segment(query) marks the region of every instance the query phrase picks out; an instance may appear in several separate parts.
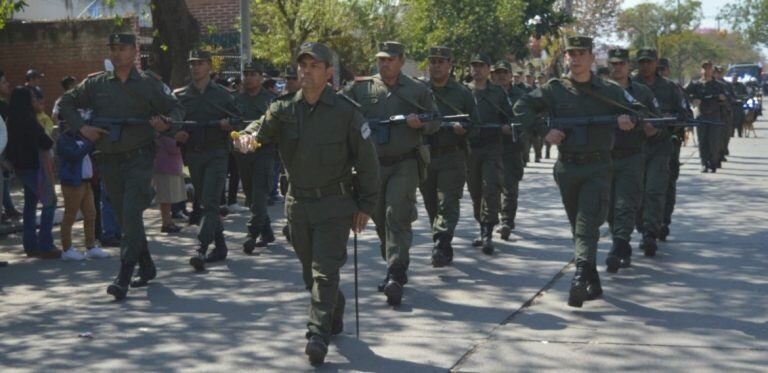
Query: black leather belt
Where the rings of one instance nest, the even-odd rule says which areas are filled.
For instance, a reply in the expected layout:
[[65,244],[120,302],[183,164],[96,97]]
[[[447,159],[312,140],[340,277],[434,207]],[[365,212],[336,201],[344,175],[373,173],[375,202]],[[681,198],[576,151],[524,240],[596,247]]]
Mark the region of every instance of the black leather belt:
[[379,162],[381,166],[387,167],[392,166],[402,161],[409,159],[413,159],[418,157],[418,150],[414,149],[404,154],[396,156],[383,156],[379,157]]
[[569,164],[580,165],[584,165],[612,159],[609,151],[597,151],[595,152],[561,152],[558,157],[559,161]]
[[296,198],[306,198],[319,199],[325,197],[339,195],[344,195],[352,192],[351,183],[340,182],[339,183],[317,188],[298,188],[291,184],[289,188],[288,194]]
[[459,147],[456,145],[446,145],[448,146],[443,146],[430,149],[430,153],[431,157],[439,157],[443,155],[448,154],[455,152],[459,150]]
[[612,149],[611,153],[611,157],[614,159],[618,159],[627,158],[634,155],[638,154],[642,152],[642,148],[638,147],[636,148],[616,148]]

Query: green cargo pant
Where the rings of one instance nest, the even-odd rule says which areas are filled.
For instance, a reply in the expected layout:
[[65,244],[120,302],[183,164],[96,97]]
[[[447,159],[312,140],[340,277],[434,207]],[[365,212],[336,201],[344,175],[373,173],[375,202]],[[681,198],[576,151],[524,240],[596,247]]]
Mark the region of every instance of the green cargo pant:
[[665,202],[665,209],[663,221],[663,225],[670,225],[672,213],[673,213],[676,201],[676,185],[680,172],[680,157],[682,141],[681,140],[682,137],[673,137],[673,153],[670,159],[670,173],[669,184],[666,195]]
[[309,333],[320,336],[328,343],[331,333],[332,320],[336,314],[344,312],[344,297],[339,288],[340,270],[347,260],[347,246],[356,206],[350,194],[324,197],[317,199],[296,199],[289,193],[286,199],[285,210],[292,237],[292,245],[302,266],[302,276],[307,289],[311,291],[311,301],[307,326]]
[[645,173],[643,185],[644,194],[643,195],[642,206],[638,214],[637,219],[643,224],[638,224],[642,233],[651,235],[654,237],[659,237],[659,230],[662,223],[665,209],[665,202],[667,191],[669,185],[670,171],[669,163],[673,152],[673,145],[671,139],[667,139],[659,142],[654,142],[650,140],[644,145]]
[[642,152],[626,157],[613,159],[613,173],[608,218],[608,223],[613,238],[618,238],[629,241],[634,230],[636,215],[641,205],[643,196],[643,183],[645,162],[643,153]]
[[410,260],[409,253],[413,238],[411,223],[416,220],[417,216],[415,192],[419,183],[419,175],[417,159],[407,159],[390,166],[381,166],[380,171],[381,182],[376,209],[372,218],[376,226],[376,231],[381,243],[381,253],[387,264],[389,269],[408,269]]
[[228,161],[228,149],[223,147],[200,150],[193,150],[185,151],[184,158],[188,166],[195,194],[200,196],[202,218],[197,236],[202,246],[213,243],[216,232],[223,232],[223,227],[219,213],[219,204],[226,180]]
[[243,185],[243,189],[246,197],[246,206],[250,208],[251,215],[246,225],[249,235],[254,236],[261,233],[261,229],[267,224],[269,224],[270,220],[267,209],[269,194],[273,187],[275,157],[273,148],[269,146],[269,149],[261,149],[255,152],[246,154],[240,153],[235,153],[239,174]]
[[[723,131],[725,131],[724,126],[716,125],[702,125],[697,128],[698,146],[702,165],[706,165],[709,163],[713,166],[719,162],[720,154],[720,144]],[[721,121],[720,116],[702,116],[698,119],[718,121]]]
[[144,226],[143,212],[149,207],[154,196],[154,190],[151,185],[154,166],[155,151],[151,145],[138,150],[115,154],[106,154],[102,153],[95,157],[104,183],[108,199],[112,205],[122,231],[121,260],[128,262],[137,262],[141,253],[147,248],[147,241]]
[[596,255],[599,236],[599,227],[606,221],[608,209],[610,189],[612,178],[612,161],[600,161],[584,165],[568,164],[558,161],[555,165],[553,172],[555,181],[559,188],[561,196],[572,230],[575,246],[575,260],[580,261],[586,261],[590,263],[596,263]]
[[518,207],[519,184],[523,177],[524,171],[524,166],[522,154],[523,149],[520,143],[506,143],[502,145],[502,164],[503,170],[501,196],[501,206],[500,213],[502,223],[512,226],[514,223]]
[[488,144],[481,147],[472,147],[468,158],[467,173],[467,184],[470,195],[472,199],[474,216],[476,221],[481,224],[492,225],[498,224],[498,220],[500,203],[500,192],[501,184],[500,180],[502,171],[501,160],[501,144]]
[[428,167],[427,178],[419,187],[432,228],[433,240],[440,235],[445,234],[452,236],[460,217],[460,202],[463,192],[466,174],[466,158],[462,149],[432,158]]

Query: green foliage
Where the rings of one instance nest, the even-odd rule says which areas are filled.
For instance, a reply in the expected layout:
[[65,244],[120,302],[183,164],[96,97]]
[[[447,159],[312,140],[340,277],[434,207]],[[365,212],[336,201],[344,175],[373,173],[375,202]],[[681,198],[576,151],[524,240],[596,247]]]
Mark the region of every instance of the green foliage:
[[621,12],[617,19],[616,30],[621,37],[629,39],[632,47],[637,48],[648,46],[658,48],[660,36],[695,30],[700,25],[702,17],[701,2],[694,0],[686,0],[678,2],[673,0],[667,0],[664,4],[648,3],[642,3]]
[[21,11],[28,5],[25,1],[21,0],[0,0],[0,30],[4,28],[6,21],[12,18],[14,14]]
[[731,24],[734,29],[743,33],[749,42],[761,44],[768,47],[768,16],[768,0],[737,0],[732,3],[730,3],[722,8],[720,16]]

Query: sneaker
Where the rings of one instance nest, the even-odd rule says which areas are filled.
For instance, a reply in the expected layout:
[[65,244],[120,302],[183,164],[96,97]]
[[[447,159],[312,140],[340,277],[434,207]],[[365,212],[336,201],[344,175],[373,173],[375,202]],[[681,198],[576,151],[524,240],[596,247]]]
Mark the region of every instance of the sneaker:
[[235,203],[227,206],[230,212],[245,212],[250,210],[244,206],[243,206],[239,204]]
[[86,257],[90,259],[96,259],[109,258],[111,255],[107,252],[97,246],[91,248],[86,251]]
[[61,255],[61,259],[67,261],[81,261],[85,259],[86,257],[75,249],[71,247],[67,250]]

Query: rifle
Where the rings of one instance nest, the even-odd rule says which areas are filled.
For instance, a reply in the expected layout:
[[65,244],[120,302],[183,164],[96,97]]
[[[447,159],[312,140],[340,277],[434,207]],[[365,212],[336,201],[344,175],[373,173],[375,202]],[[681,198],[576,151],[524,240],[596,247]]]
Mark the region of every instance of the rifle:
[[[556,129],[566,132],[572,132],[576,144],[587,144],[585,128],[589,126],[618,126],[617,116],[613,115],[606,116],[591,116],[569,117],[551,117],[547,119],[549,128]],[[649,123],[657,128],[667,128],[696,127],[710,125],[725,126],[723,122],[696,119],[690,119],[674,116],[668,117],[650,118],[634,115],[629,115],[630,119],[635,123]]]
[[[99,117],[94,117],[87,121],[86,121],[89,125],[107,130],[109,132],[108,137],[111,142],[115,142],[120,140],[122,132],[123,126],[130,126],[149,125],[149,118],[121,118]],[[175,125],[186,125],[196,122],[178,121],[171,121],[170,124]]]
[[[390,130],[389,126],[394,125],[400,125],[406,123],[406,115],[395,115],[386,119],[372,118],[368,119],[367,122],[372,131],[376,132],[376,136],[377,144],[382,145],[389,143],[390,134]],[[420,114],[417,114],[419,120],[423,122],[438,121],[442,122],[465,122],[469,121],[469,115],[465,114],[442,116],[437,113],[424,113]],[[446,123],[442,123],[441,128]]]
[[[221,119],[216,119],[214,120],[210,120],[206,122],[188,121],[181,123],[181,130],[189,133],[191,142],[194,143],[200,143],[204,141],[204,129],[215,129],[220,128]],[[254,120],[239,118],[229,118],[230,125],[235,130],[242,130]]]

